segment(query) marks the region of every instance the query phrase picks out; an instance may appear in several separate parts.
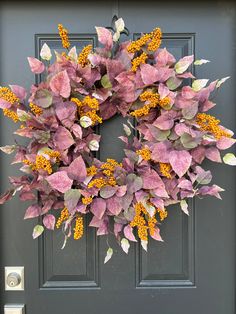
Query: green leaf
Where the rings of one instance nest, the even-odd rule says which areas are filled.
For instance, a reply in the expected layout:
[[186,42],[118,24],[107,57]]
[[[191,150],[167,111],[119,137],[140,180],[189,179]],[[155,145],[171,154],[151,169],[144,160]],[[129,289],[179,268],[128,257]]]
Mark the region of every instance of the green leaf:
[[112,197],[115,193],[116,193],[117,189],[116,187],[109,186],[105,186],[101,188],[100,191],[100,196],[105,199]]
[[182,144],[185,148],[190,149],[197,147],[199,142],[190,135],[187,133],[183,133],[180,138],[180,140]]
[[144,250],[147,251],[147,249],[148,241],[142,240],[141,241],[141,245]]
[[0,149],[1,151],[7,154],[10,154],[14,152],[16,148],[16,145],[7,145],[5,146],[1,146]]
[[44,231],[44,227],[41,225],[36,225],[33,230],[33,235],[32,233],[33,239],[35,239],[40,236],[43,232]]
[[131,129],[125,124],[123,124],[123,128],[126,135],[129,136],[130,136],[132,132],[131,133]]
[[126,179],[127,181],[127,189],[130,194],[132,194],[136,192],[141,189],[143,185],[143,181],[141,177],[131,173],[130,175],[129,173]]
[[73,211],[77,204],[81,196],[81,194],[79,190],[77,189],[70,189],[64,193],[64,197],[65,205],[68,209],[69,211]]
[[108,262],[111,258],[113,254],[113,249],[110,247],[109,247],[106,254],[104,261],[104,264]]
[[197,92],[199,91],[206,86],[209,80],[207,79],[196,79],[198,80],[194,80],[192,84],[192,89]]
[[181,208],[183,212],[187,215],[189,215],[188,206],[187,202],[185,201],[187,200],[181,200],[180,205]]
[[121,246],[123,250],[127,255],[130,247],[130,244],[128,240],[126,238],[122,238],[121,242]]
[[174,90],[181,85],[182,81],[182,80],[175,77],[171,77],[167,80],[166,84],[169,89],[170,90]]
[[84,128],[86,128],[92,125],[92,121],[90,117],[86,116],[82,116],[80,119],[80,125]]
[[43,108],[48,108],[52,103],[53,97],[51,93],[46,89],[38,89],[35,94],[35,98],[34,103],[39,106]]
[[219,88],[224,82],[230,78],[230,76],[226,77],[225,77],[219,80],[218,81],[216,85],[216,88]]
[[101,83],[104,88],[108,89],[112,87],[112,85],[109,79],[108,74],[105,74],[101,79]]
[[207,171],[203,171],[198,174],[196,180],[199,184],[205,185],[210,183],[212,179],[212,176],[210,171],[209,170]]
[[89,143],[89,149],[92,151],[98,151],[99,149],[99,142],[96,140],[91,140]]
[[194,65],[200,65],[205,64],[211,61],[204,59],[198,59],[200,60],[196,60],[194,63]]
[[234,154],[232,153],[227,153],[223,158],[224,163],[226,164],[235,166],[236,164],[236,158]]
[[19,109],[17,109],[17,115],[20,121],[23,122],[27,121],[27,120],[31,119],[31,118],[30,114],[23,110]]

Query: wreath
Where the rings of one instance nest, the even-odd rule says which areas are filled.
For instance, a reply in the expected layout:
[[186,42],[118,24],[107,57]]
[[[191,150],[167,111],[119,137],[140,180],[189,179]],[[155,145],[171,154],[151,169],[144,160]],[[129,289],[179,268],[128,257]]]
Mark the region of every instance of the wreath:
[[[214,93],[228,77],[208,83],[208,79],[196,79],[189,69],[192,64],[200,65],[210,61],[202,59],[194,61],[193,55],[183,57],[177,63],[174,56],[164,48],[160,48],[162,37],[161,29],[157,28],[134,41],[120,41],[120,35],[126,31],[123,18],[115,20],[115,30],[102,27],[95,27],[101,46],[93,50],[92,45],[85,46],[77,56],[76,47],[71,48],[67,29],[62,25],[58,25],[59,34],[65,51],[61,53],[55,52],[55,61],[50,64],[53,53],[45,42],[40,53],[41,60],[31,57],[27,57],[32,73],[39,74],[43,78],[39,84],[33,84],[28,95],[23,87],[16,85],[0,88],[0,106],[3,110],[3,114],[21,126],[13,133],[31,140],[27,146],[17,143],[0,148],[7,154],[16,153],[11,164],[21,164],[20,170],[25,174],[18,177],[10,177],[11,188],[0,197],[1,204],[10,199],[18,192],[21,201],[32,201],[25,213],[24,219],[40,217],[39,221],[33,231],[33,238],[40,236],[45,228],[51,230],[61,228],[65,236],[65,241],[72,236],[76,241],[83,236],[85,215],[89,217],[89,226],[96,228],[97,236],[113,233],[124,252],[128,253],[130,242],[139,240],[146,251],[149,237],[161,242],[160,225],[168,215],[167,207],[177,203],[185,214],[189,215],[187,200],[196,196],[201,197],[208,195],[220,198],[220,192],[224,190],[217,185],[209,185],[212,178],[211,172],[201,167],[205,158],[215,162],[222,162],[220,151],[227,149],[235,143],[232,131],[220,125],[220,120],[206,112],[216,105],[212,100]],[[125,145],[123,161],[119,162],[110,158],[103,162],[96,157],[101,136],[97,134],[97,126],[118,113],[127,119],[121,139]],[[227,153],[222,160],[227,164],[236,165],[236,157],[231,153]],[[109,260],[114,252],[109,246],[104,263]]]

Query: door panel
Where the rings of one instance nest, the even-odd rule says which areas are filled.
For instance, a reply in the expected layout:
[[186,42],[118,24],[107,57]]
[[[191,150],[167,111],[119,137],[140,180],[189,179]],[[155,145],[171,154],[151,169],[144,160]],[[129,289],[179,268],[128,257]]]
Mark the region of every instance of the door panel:
[[[93,229],[88,227],[88,220],[84,237],[79,241],[69,240],[64,250],[60,249],[64,240],[60,231],[54,233],[46,232],[43,238],[33,241],[31,235],[35,221],[22,221],[26,205],[15,198],[0,209],[0,250],[1,278],[3,278],[3,266],[25,266],[25,292],[5,292],[2,279],[0,305],[2,310],[4,303],[25,303],[28,314],[50,313],[65,314],[85,313],[89,314],[106,313],[150,313],[156,311],[160,314],[233,314],[235,297],[235,268],[234,264],[235,236],[234,232],[235,213],[235,173],[230,167],[213,165],[209,161],[207,165],[215,177],[215,183],[226,189],[221,202],[214,199],[197,200],[189,205],[191,209],[190,218],[186,217],[176,206],[169,208],[169,217],[161,226],[164,243],[150,242],[148,253],[142,250],[139,244],[132,245],[128,257],[122,252],[113,238],[96,237]],[[218,105],[211,111],[217,116],[221,116],[224,123],[234,130],[236,125],[235,118],[235,33],[236,9],[232,2],[199,2],[195,3],[181,2],[156,2],[148,0],[142,3],[130,1],[104,1],[94,2],[90,0],[82,3],[66,1],[55,4],[51,2],[29,3],[1,3],[0,8],[0,86],[14,83],[28,87],[34,82],[27,64],[26,56],[38,56],[41,47],[45,41],[53,49],[60,50],[60,41],[56,33],[59,21],[71,31],[72,44],[80,48],[90,43],[96,46],[97,39],[94,33],[94,25],[109,26],[113,14],[123,17],[130,32],[130,39],[137,39],[141,32],[148,32],[156,26],[160,26],[164,33],[162,47],[166,47],[177,58],[194,53],[197,59],[203,58],[211,60],[210,64],[194,69],[198,78],[208,78],[212,80],[230,75],[230,79],[216,96],[215,100]],[[116,138],[122,134],[124,119],[120,117],[114,117],[102,125],[99,129],[102,139],[99,157],[103,160],[109,157],[121,160],[123,155],[122,142]],[[1,154],[0,164],[2,192],[7,186],[7,176],[16,174],[16,167],[10,165],[9,159]],[[10,135],[15,126],[1,116],[0,146],[14,141]],[[107,248],[107,240],[114,250],[114,258],[104,266],[103,261]],[[37,76],[36,83],[41,79]]]

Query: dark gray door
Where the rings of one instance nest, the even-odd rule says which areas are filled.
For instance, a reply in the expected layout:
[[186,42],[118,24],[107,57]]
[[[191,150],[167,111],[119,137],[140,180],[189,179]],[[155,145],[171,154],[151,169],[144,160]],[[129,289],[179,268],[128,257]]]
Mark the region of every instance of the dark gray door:
[[[49,231],[42,240],[32,240],[31,235],[34,221],[23,221],[25,205],[20,203],[17,197],[0,209],[0,227],[1,285],[0,298],[1,312],[5,303],[26,303],[27,314],[68,314],[85,313],[89,314],[148,313],[171,314],[234,314],[235,285],[235,172],[228,166],[213,166],[209,162],[209,166],[215,177],[215,182],[226,189],[222,201],[211,199],[199,200],[191,204],[192,209],[189,219],[174,207],[169,210],[169,218],[162,224],[162,233],[165,243],[150,242],[148,254],[141,250],[139,245],[133,245],[128,256],[122,252],[113,239],[108,240],[115,251],[113,259],[107,264],[103,264],[107,245],[105,236],[97,240],[92,228],[87,228],[85,236],[79,241],[70,241],[64,250],[60,249],[63,239],[60,231],[52,235]],[[198,59],[203,58],[211,60],[209,64],[196,69],[198,78],[208,78],[212,80],[226,76],[231,76],[231,80],[221,89],[216,99],[218,105],[214,110],[215,114],[222,117],[223,123],[233,130],[236,126],[235,119],[235,34],[236,10],[234,5],[228,2],[218,1],[192,2],[142,1],[101,1],[93,2],[87,1],[68,2],[8,2],[0,4],[0,65],[1,85],[14,83],[28,87],[34,80],[28,68],[26,57],[38,54],[41,46],[45,42],[55,49],[61,45],[56,35],[58,22],[62,23],[73,33],[72,40],[79,48],[88,43],[97,44],[93,26],[109,26],[113,14],[123,17],[129,30],[131,38],[139,36],[140,32],[149,32],[156,26],[161,27],[164,33],[163,44],[178,58],[185,55],[194,53]],[[121,158],[122,152],[121,142],[115,138],[122,134],[121,118],[117,117],[105,122],[100,131],[103,137],[100,157],[104,160],[107,156]],[[20,292],[4,291],[4,266],[25,266],[25,290]],[[7,175],[16,175],[16,168],[10,165],[8,158],[1,154],[1,191],[7,187]],[[12,141],[11,132],[14,126],[1,116],[0,133],[1,145],[5,145]]]

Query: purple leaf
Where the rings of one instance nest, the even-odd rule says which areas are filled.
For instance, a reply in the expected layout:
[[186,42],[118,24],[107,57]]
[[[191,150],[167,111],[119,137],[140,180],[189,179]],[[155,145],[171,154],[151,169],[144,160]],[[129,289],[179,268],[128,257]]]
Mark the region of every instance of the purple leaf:
[[216,145],[218,149],[223,150],[230,148],[234,143],[235,145],[236,140],[232,138],[225,137],[222,137],[217,141]]
[[51,214],[46,214],[48,215],[45,215],[43,219],[43,223],[46,228],[50,230],[54,230],[55,224],[55,216]]
[[222,162],[221,157],[219,151],[216,147],[210,147],[206,149],[206,157],[211,160],[215,162],[219,162],[220,163]]
[[55,110],[56,114],[58,118],[65,127],[70,128],[71,128],[74,123],[76,116],[77,110],[77,106],[72,102],[61,102],[56,105]]
[[191,151],[192,158],[199,164],[203,163],[202,162],[205,158],[205,152],[206,150],[204,146],[199,146],[197,147],[192,150]]
[[178,185],[179,188],[184,189],[191,191],[192,191],[193,187],[191,181],[185,179],[181,179],[180,183]]
[[171,147],[171,143],[168,141],[163,141],[165,142],[155,143],[152,147],[152,152],[151,156],[154,161],[159,162],[168,163],[169,161],[169,153],[170,153],[172,149]]
[[145,85],[149,85],[152,84],[158,80],[159,76],[158,70],[154,67],[149,64],[141,64],[140,68],[141,70],[141,75],[143,82]]
[[208,184],[212,180],[212,176],[210,170],[206,171],[202,168],[200,166],[196,166],[196,172],[197,176],[196,179],[198,183],[203,185],[204,184]]
[[76,180],[79,182],[83,182],[85,179],[87,175],[86,167],[83,159],[81,155],[74,160],[73,161],[70,165],[67,170],[69,178],[74,179],[72,180]]
[[161,99],[165,98],[170,92],[170,91],[167,87],[167,86],[161,83],[160,83],[158,87],[158,92],[160,96]]
[[3,109],[9,108],[13,105],[11,103],[5,100],[0,98],[0,108]]
[[12,91],[20,100],[21,101],[23,101],[26,97],[27,93],[26,89],[18,85],[9,85]]
[[107,28],[101,27],[96,27],[95,26],[98,37],[99,42],[103,44],[108,50],[112,48],[113,44],[112,34],[111,33]]
[[202,187],[199,189],[198,194],[203,195],[207,195],[214,196],[220,199],[221,199],[221,197],[219,193],[225,190],[216,185],[211,185],[213,186],[206,186]]
[[154,233],[150,234],[152,238],[158,241],[164,242],[163,241],[163,240],[160,234],[160,229],[157,227],[155,227]]
[[158,117],[153,123],[153,125],[157,127],[162,130],[169,130],[173,127],[174,123],[173,115],[171,114],[167,111]]
[[68,176],[66,171],[59,171],[47,177],[46,179],[52,188],[57,190],[62,193],[64,193],[70,189],[72,185],[73,181]]
[[12,198],[14,191],[15,190],[10,190],[6,191],[3,195],[0,196],[0,204],[4,204],[4,203]]
[[123,224],[119,223],[114,223],[114,233],[115,237],[118,237],[119,233],[119,231],[120,233],[123,228]]
[[34,200],[36,200],[36,198],[35,194],[31,191],[20,191],[19,197],[21,201]]
[[160,208],[162,210],[164,210],[164,201],[160,198],[154,197],[156,198],[152,198],[150,199],[151,203],[155,205],[155,207]]
[[65,127],[59,126],[57,129],[56,133],[54,134],[54,138],[53,138],[55,146],[60,150],[64,150],[68,148],[72,145],[74,144],[74,142],[73,138],[71,134]]
[[145,172],[142,176],[143,182],[143,188],[146,189],[154,189],[159,187],[163,187],[164,186],[163,182],[158,174],[155,170],[151,169],[150,170]]
[[181,177],[186,173],[190,166],[191,165],[192,157],[189,153],[189,152],[182,150],[183,151],[178,151],[174,150],[176,151],[171,151],[169,155],[169,161],[173,169],[179,177]]
[[45,68],[44,64],[36,58],[32,57],[29,57],[27,58],[32,72],[36,74],[39,74],[43,72]]
[[205,112],[211,109],[212,108],[217,104],[213,102],[208,100],[207,98],[207,100],[203,102],[200,106],[200,110],[201,112]]
[[107,209],[114,215],[118,215],[121,211],[122,207],[122,202],[121,198],[117,197],[118,196],[114,196],[112,197],[107,199],[106,201],[107,205]]
[[173,55],[168,52],[166,48],[162,49],[158,49],[157,52],[157,56],[155,57],[156,63],[160,66],[171,65],[176,62],[176,60]]
[[127,190],[127,186],[125,185],[121,186],[119,186],[117,190],[116,195],[119,197],[123,197],[125,194]]
[[124,230],[124,234],[127,239],[131,241],[137,242],[133,233],[133,229],[130,225],[126,225],[128,226],[125,226]]
[[71,127],[71,130],[76,138],[82,139],[82,136],[83,132],[81,127],[79,126],[81,125],[75,124]]
[[96,198],[91,205],[90,209],[93,214],[99,219],[101,219],[103,216],[105,212],[106,208],[106,204],[105,200],[104,200],[101,198]]
[[25,214],[24,219],[34,218],[40,216],[42,214],[42,210],[41,206],[38,205],[38,204],[34,204],[30,206],[29,206],[26,211]]
[[66,70],[65,70],[58,73],[54,76],[52,78],[50,82],[50,87],[56,96],[60,96],[59,95],[65,98],[68,98],[70,95],[71,91],[70,80]]

